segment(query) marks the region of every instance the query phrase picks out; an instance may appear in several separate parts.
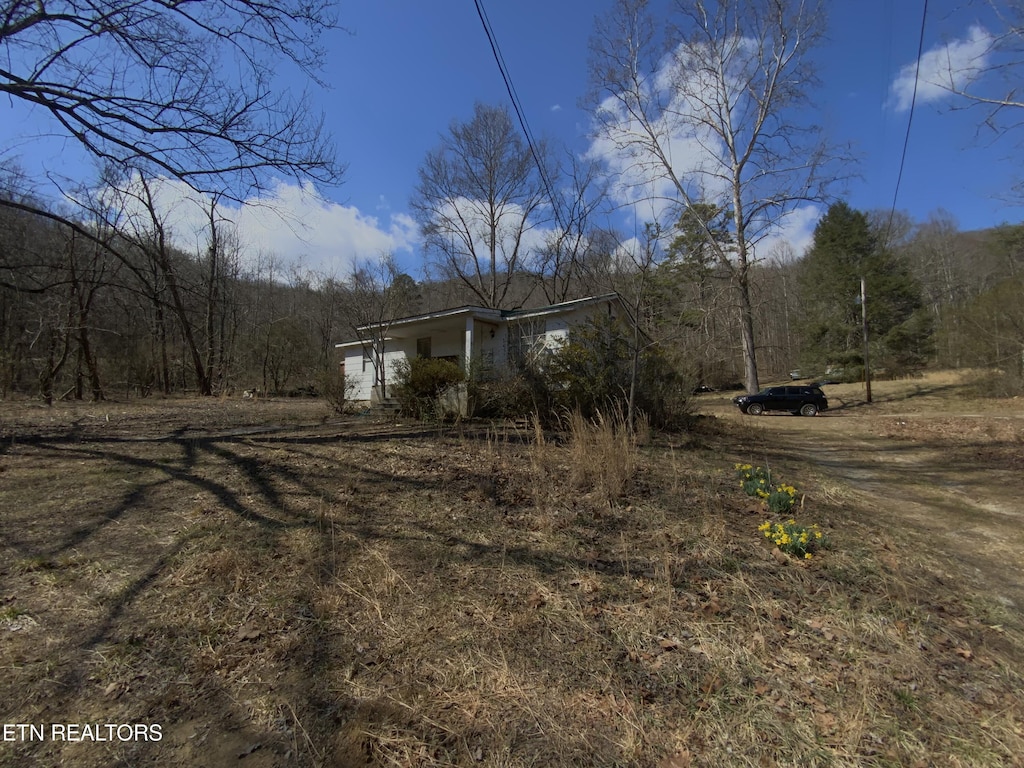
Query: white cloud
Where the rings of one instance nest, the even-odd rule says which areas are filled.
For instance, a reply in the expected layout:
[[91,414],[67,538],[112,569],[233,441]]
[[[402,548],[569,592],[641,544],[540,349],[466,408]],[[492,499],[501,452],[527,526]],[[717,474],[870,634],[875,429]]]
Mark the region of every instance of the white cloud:
[[791,210],[777,222],[773,231],[756,245],[755,251],[757,258],[776,258],[791,259],[800,258],[812,244],[814,231],[823,213],[818,206],[807,204]]
[[[994,40],[991,34],[983,27],[975,25],[969,29],[966,37],[941,44],[924,53],[920,59],[920,72],[917,78],[917,103],[926,103],[938,101],[951,96],[951,90],[962,88],[970,84],[982,74],[988,63]],[[917,62],[911,62],[900,69],[890,88],[889,104],[897,111],[909,110],[913,97]]]
[[562,110],[562,108],[560,104],[554,104],[550,109],[551,112],[558,112]]
[[[681,196],[672,177],[682,183],[691,200],[713,202],[732,207],[724,142],[707,126],[714,123],[713,105],[727,100],[726,95],[716,93],[722,86],[700,73],[704,70],[691,62],[693,52],[682,43],[673,54],[666,55],[645,85],[641,98],[648,104],[664,104],[659,112],[649,116],[648,125],[672,170],[670,175],[653,148],[653,140],[645,127],[628,112],[620,99],[609,95],[599,107],[600,130],[592,140],[587,155],[602,162],[616,178],[610,192],[617,204],[634,208],[643,220],[660,220],[664,214],[675,208]],[[742,40],[738,48],[746,48]]]
[[[300,264],[305,269],[337,276],[344,275],[356,259],[374,256],[382,252],[411,252],[419,240],[417,224],[405,213],[391,213],[386,224],[375,216],[364,214],[357,208],[331,202],[318,195],[311,184],[300,186],[280,181],[267,196],[245,200],[240,204],[223,203],[218,205],[218,217],[235,225],[243,250],[243,258],[251,262],[259,255],[275,255],[283,267]],[[202,248],[206,235],[210,198],[197,196],[195,191],[180,182],[159,178],[154,185],[157,208],[164,216],[176,246],[190,250]],[[139,204],[130,207],[129,215],[144,222],[146,214]]]
[[[648,112],[646,126],[633,117],[640,107],[627,111],[621,99],[609,95],[599,107],[597,119],[600,128],[588,147],[588,156],[601,162],[616,178],[610,192],[618,206],[631,207],[639,221],[657,221],[668,226],[675,222],[665,219],[676,214],[684,196],[676,186],[678,180],[690,201],[712,203],[724,210],[733,210],[732,171],[723,139],[708,126],[718,125],[717,105],[730,104],[740,122],[747,107],[736,95],[744,92],[743,72],[755,67],[760,51],[755,40],[743,38],[733,40],[734,59],[728,65],[725,85],[708,75],[707,67],[698,66],[699,51],[685,43],[661,60],[656,71],[650,74],[640,95],[645,110],[657,109]],[[769,258],[785,244],[798,256],[810,245],[820,212],[815,205],[801,205],[772,220],[749,222],[747,232],[757,258]],[[758,195],[757,179],[748,179],[747,195]],[[655,142],[673,171],[670,175],[655,148]],[[769,173],[769,184],[777,179]],[[782,172],[782,184],[788,181]]]
[[[483,267],[490,268],[485,262],[489,255],[490,207],[486,202],[460,196],[443,204],[434,211],[433,219],[444,236],[453,238],[460,249],[465,250],[467,236]],[[498,211],[497,236],[496,242],[499,267],[512,258],[517,245],[519,249],[516,258],[521,262],[540,250],[553,230],[538,225],[532,217],[524,221],[524,208],[517,203],[504,203]]]
[[[642,202],[647,211],[637,210],[644,218],[656,219],[680,197],[674,182],[660,161],[650,150],[651,139],[638,122],[627,115],[621,105],[610,97],[600,107],[604,129],[591,142],[587,155],[602,162],[615,177],[611,192],[616,203],[622,206],[636,206]],[[696,200],[713,200],[726,192],[726,186],[714,172],[721,169],[721,143],[709,134],[686,129],[678,117],[686,111],[686,105],[675,103],[651,124],[676,178],[689,186],[688,192]]]

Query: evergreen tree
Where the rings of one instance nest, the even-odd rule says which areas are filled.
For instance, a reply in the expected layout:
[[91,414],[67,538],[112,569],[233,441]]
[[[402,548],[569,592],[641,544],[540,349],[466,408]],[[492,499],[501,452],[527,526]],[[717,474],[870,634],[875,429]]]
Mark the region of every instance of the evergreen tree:
[[872,228],[866,215],[849,207],[844,201],[831,206],[816,228],[812,246],[800,263],[799,284],[804,319],[805,345],[803,364],[813,369],[831,365],[855,370],[863,366],[860,294],[860,279],[865,278],[867,287],[867,310],[872,366],[898,372],[922,365],[931,349],[931,323],[922,309],[921,291],[906,266],[889,250],[883,247],[879,234]]
[[682,210],[674,231],[674,236],[664,251],[666,256],[654,273],[651,288],[652,325],[665,337],[671,340],[669,346],[678,362],[692,374],[696,383],[718,385],[736,380],[738,375],[724,358],[722,350],[732,348],[730,316],[733,308],[730,293],[730,274],[719,261],[719,253],[732,247],[731,212],[712,203],[699,202]]

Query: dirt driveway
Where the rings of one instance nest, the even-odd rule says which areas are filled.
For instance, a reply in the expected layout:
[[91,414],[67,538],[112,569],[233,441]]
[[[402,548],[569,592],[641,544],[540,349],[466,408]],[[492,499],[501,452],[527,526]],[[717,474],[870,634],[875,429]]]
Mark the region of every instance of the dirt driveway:
[[1024,463],[1024,403],[1019,400],[981,401],[948,397],[950,393],[931,389],[905,395],[882,392],[873,405],[864,404],[856,384],[826,392],[835,408],[814,418],[793,417],[788,414],[743,415],[724,397],[709,398],[701,404],[702,411],[741,425],[750,438],[751,458],[772,461],[778,466],[809,470],[823,485],[877,519],[877,526],[891,528],[890,538],[898,544],[901,529],[927,535],[939,552],[961,567],[948,574],[952,580],[966,575],[1012,611],[1024,609],[1024,496],[1021,480]]

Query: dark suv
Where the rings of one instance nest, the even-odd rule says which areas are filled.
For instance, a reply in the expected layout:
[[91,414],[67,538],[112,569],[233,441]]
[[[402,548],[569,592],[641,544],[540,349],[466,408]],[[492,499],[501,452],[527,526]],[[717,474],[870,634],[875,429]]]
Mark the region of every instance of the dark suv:
[[765,389],[755,395],[742,395],[734,398],[733,402],[745,413],[752,415],[759,415],[769,410],[788,411],[795,415],[813,416],[828,408],[828,401],[822,390],[816,386],[780,386]]

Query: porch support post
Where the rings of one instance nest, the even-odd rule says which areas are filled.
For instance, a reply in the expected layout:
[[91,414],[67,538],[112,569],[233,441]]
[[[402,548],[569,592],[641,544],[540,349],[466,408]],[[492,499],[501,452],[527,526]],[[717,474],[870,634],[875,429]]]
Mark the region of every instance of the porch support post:
[[464,367],[465,372],[469,375],[472,359],[474,336],[474,319],[471,315],[467,315],[465,327]]
[[468,377],[471,375],[471,368],[474,345],[474,319],[471,313],[466,316],[465,332],[464,363],[464,369],[467,379],[459,388],[459,408],[461,416],[469,416],[468,384]]

